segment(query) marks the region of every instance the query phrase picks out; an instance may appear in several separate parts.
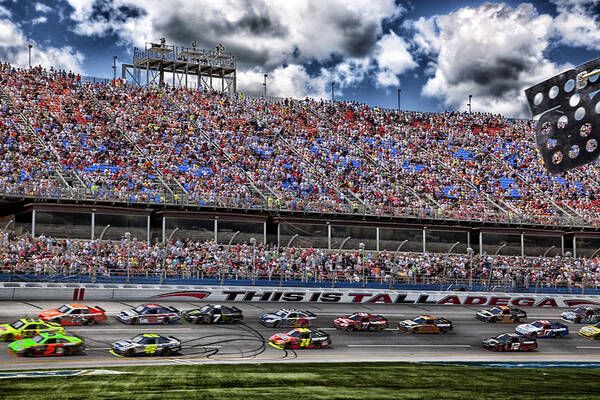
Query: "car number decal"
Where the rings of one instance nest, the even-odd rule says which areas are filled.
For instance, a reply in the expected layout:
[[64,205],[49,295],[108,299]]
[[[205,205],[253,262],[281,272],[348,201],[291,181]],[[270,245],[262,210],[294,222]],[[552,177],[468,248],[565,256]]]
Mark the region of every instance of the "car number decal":
[[153,345],[147,345],[145,348],[145,352],[148,354],[152,354],[156,353],[157,347],[157,345],[155,344]]

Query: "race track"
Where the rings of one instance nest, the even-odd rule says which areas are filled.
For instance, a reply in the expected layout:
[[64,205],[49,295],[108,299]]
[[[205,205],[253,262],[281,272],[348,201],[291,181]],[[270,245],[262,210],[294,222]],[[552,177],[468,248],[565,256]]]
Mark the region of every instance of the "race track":
[[[331,333],[332,345],[326,349],[285,351],[271,347],[266,342],[271,335],[278,332],[287,332],[288,328],[266,328],[258,323],[258,317],[263,313],[276,311],[281,305],[276,303],[235,303],[243,311],[245,324],[223,325],[192,325],[180,322],[169,325],[124,325],[113,318],[118,311],[140,303],[90,303],[104,308],[109,316],[107,322],[94,326],[65,327],[66,331],[85,339],[87,349],[84,354],[66,357],[32,358],[21,358],[10,355],[6,350],[8,344],[0,343],[0,370],[59,368],[91,368],[124,365],[179,364],[262,362],[401,361],[536,361],[600,362],[600,343],[578,337],[577,332],[582,325],[569,324],[570,336],[560,339],[538,339],[538,350],[527,353],[496,353],[482,349],[480,343],[483,337],[514,331],[515,324],[487,324],[474,319],[475,312],[482,308],[465,306],[325,304],[285,304],[287,308],[295,307],[312,311],[319,316],[314,326]],[[109,354],[110,344],[118,340],[130,338],[139,333],[156,333],[174,336],[184,342],[184,348],[179,355],[164,357],[147,357],[125,358]],[[454,330],[444,335],[406,335],[395,330],[398,320],[415,317],[420,314],[430,314],[446,317],[454,323]],[[390,320],[390,328],[381,332],[340,332],[333,328],[332,319],[356,311],[361,311],[384,315]],[[35,317],[39,311],[62,305],[55,302],[0,302],[0,323],[8,323],[22,317]],[[531,321],[537,319],[558,320],[562,309],[540,308],[525,308]],[[182,310],[198,307],[206,303],[188,302],[169,302],[168,304]]]

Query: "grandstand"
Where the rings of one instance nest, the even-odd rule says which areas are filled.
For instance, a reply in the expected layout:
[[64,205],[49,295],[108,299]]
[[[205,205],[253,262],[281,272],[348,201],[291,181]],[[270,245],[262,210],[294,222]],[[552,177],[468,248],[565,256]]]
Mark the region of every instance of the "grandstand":
[[[559,176],[546,174],[535,146],[533,122],[480,113],[426,113],[386,110],[355,103],[284,99],[273,101],[202,87],[188,90],[187,85],[132,85],[122,80],[88,82],[77,75],[40,67],[22,70],[5,63],[0,68],[0,127],[1,131],[0,180],[4,256],[3,273],[114,275],[128,273],[183,277],[309,279],[359,282],[370,279],[386,284],[401,280],[439,284],[454,279],[489,284],[492,277],[497,284],[542,282],[542,286],[597,286],[600,213],[598,198],[600,169],[594,164]],[[122,255],[122,240],[135,255],[116,262],[98,261],[89,250]],[[180,258],[193,260],[177,266]],[[60,257],[49,256],[60,249]]]

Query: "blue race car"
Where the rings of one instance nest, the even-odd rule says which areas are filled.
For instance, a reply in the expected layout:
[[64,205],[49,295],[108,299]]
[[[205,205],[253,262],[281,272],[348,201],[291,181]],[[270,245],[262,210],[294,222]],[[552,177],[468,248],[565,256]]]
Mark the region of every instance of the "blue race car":
[[535,322],[528,324],[521,324],[516,327],[516,332],[530,338],[560,338],[569,335],[569,330],[567,326],[560,323],[543,320],[536,320]]
[[310,326],[312,322],[318,317],[310,311],[302,311],[294,309],[281,309],[275,313],[263,314],[260,319],[261,324],[268,327],[297,327],[306,328]]

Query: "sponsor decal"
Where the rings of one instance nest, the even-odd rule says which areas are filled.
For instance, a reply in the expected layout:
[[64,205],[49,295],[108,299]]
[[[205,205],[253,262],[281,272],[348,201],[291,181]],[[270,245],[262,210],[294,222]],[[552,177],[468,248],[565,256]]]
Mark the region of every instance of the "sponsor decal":
[[158,298],[181,297],[192,297],[198,299],[203,299],[207,297],[211,294],[211,292],[205,291],[184,291],[182,292],[174,292],[153,296],[153,298]]

